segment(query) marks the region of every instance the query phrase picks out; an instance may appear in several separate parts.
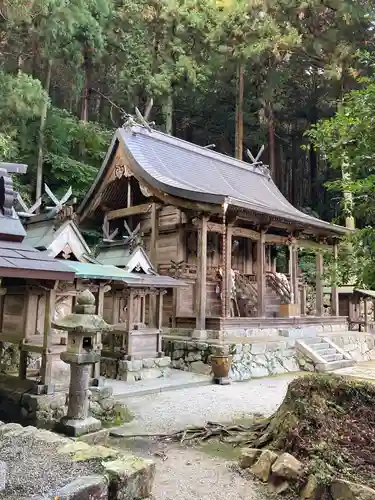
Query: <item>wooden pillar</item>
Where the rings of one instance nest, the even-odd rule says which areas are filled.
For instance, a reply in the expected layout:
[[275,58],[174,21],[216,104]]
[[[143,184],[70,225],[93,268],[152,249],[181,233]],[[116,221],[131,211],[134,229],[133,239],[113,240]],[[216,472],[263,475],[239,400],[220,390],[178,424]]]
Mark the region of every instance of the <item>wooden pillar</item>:
[[224,317],[231,317],[232,303],[231,299],[232,297],[232,236],[233,230],[232,226],[228,225],[226,226],[225,245],[225,251],[224,272],[223,281],[225,282],[223,299],[224,301]]
[[369,321],[369,305],[368,298],[366,297],[364,297],[364,331],[367,332],[369,331],[368,327]]
[[30,321],[32,321],[31,317],[33,312],[35,313],[35,311],[31,311],[32,302],[31,293],[29,290],[27,290],[24,297],[23,320],[23,340],[21,341],[20,350],[19,373],[19,378],[24,381],[27,377],[27,365],[28,355],[27,351],[22,350],[25,340],[30,336],[29,333],[31,329]]
[[158,307],[157,326],[158,330],[157,343],[157,352],[160,357],[162,354],[162,335],[163,313],[163,297],[165,293],[164,289],[159,291],[158,300]]
[[323,280],[324,264],[323,255],[320,251],[316,255],[316,316],[323,316],[323,308],[324,310],[323,301],[323,288],[324,284]]
[[52,329],[51,324],[55,307],[56,294],[56,290],[58,282],[57,281],[53,289],[46,291],[45,309],[44,324],[43,347],[42,361],[41,374],[41,380],[42,384],[47,386],[51,384],[52,376],[52,356],[51,352]]
[[[103,317],[104,309],[104,297],[105,283],[100,283],[98,286],[97,300],[96,307],[98,316],[99,314],[102,318]],[[100,361],[99,361],[94,364],[93,373],[93,378],[97,381],[99,380],[100,376]],[[102,337],[101,333],[97,333],[96,336],[96,343],[101,345],[102,341]]]
[[337,274],[338,270],[337,268],[338,264],[337,259],[338,261],[338,246],[336,242],[333,247],[334,266],[333,281],[331,288],[331,315],[334,316],[339,316],[339,303],[338,284],[337,282],[338,278]]
[[[177,262],[185,261],[186,257],[185,252],[185,230],[183,227],[179,227],[177,234]],[[173,288],[172,309],[172,328],[176,328],[177,323],[176,319],[178,311],[178,294],[182,292],[177,288]],[[177,274],[175,277],[178,278]]]
[[207,227],[208,217],[203,214],[198,231],[197,260],[197,270],[196,293],[196,330],[201,332],[205,331],[206,307],[206,297],[207,285],[206,281],[207,271]]
[[[130,360],[132,353],[132,348],[131,333],[133,329],[134,325],[134,294],[133,289],[129,291],[127,306],[127,329],[125,334],[123,338],[123,342],[122,346],[125,347],[125,343],[127,346],[127,354]],[[125,337],[126,334],[126,339]]]
[[303,316],[307,315],[306,314],[307,297],[307,293],[306,286],[307,285],[303,284],[300,291],[300,314]]
[[291,304],[298,304],[299,300],[298,274],[298,248],[293,244],[289,244],[289,270],[290,278],[291,300]]
[[265,317],[265,291],[266,287],[265,278],[265,231],[261,228],[260,234],[260,238],[257,242],[257,292],[258,296],[257,307],[257,317]]
[[[150,259],[153,266],[156,272],[158,271],[157,256],[157,251],[158,229],[158,212],[156,203],[152,203],[151,208],[151,224],[150,247]],[[151,295],[149,302],[149,314],[152,318],[156,316],[157,312],[157,306],[156,295]]]

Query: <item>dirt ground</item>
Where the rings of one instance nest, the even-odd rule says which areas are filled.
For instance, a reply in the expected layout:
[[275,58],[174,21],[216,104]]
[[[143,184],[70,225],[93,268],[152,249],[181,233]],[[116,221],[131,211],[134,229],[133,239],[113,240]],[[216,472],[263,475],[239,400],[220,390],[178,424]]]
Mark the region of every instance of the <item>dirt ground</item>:
[[[156,476],[151,500],[217,500],[221,499],[230,500],[269,500],[278,498],[266,486],[252,480],[248,472],[239,470],[236,464],[236,456],[238,452],[215,443],[199,448],[186,447],[170,443],[163,443],[150,439],[136,439],[114,438],[109,441],[110,446],[128,449],[139,455],[151,458],[156,462]],[[284,500],[296,500],[294,496],[284,496]]]

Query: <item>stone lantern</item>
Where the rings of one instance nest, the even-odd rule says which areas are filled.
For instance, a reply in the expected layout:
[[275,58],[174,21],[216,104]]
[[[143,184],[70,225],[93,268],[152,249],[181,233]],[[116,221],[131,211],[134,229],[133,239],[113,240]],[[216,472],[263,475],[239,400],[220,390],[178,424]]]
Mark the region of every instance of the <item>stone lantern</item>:
[[106,323],[101,316],[95,314],[95,296],[87,289],[78,295],[74,312],[52,323],[53,328],[66,331],[68,335],[66,351],[59,354],[62,360],[70,365],[70,376],[69,395],[67,416],[61,419],[61,427],[63,432],[72,436],[79,436],[101,428],[101,421],[88,416],[89,408],[89,395],[90,369],[93,364],[100,361],[101,352],[100,333],[110,330],[111,326]]

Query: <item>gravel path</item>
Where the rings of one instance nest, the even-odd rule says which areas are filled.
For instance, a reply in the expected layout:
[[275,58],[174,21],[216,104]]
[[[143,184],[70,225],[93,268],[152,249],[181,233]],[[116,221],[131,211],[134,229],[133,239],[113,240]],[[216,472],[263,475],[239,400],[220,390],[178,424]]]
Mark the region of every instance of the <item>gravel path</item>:
[[246,417],[253,413],[270,414],[279,406],[283,399],[289,383],[294,378],[293,374],[273,378],[255,379],[247,382],[235,383],[229,386],[212,385],[178,390],[131,398],[121,399],[135,415],[134,420],[118,429],[119,435],[165,433],[176,431],[190,425],[201,425],[208,421],[216,421],[225,422]]
[[[285,395],[288,385],[295,376],[287,375],[273,378],[259,379],[241,383],[234,383],[230,386],[211,385],[130,398],[121,398],[135,415],[134,421],[117,429],[118,438],[110,438],[110,445],[124,449],[128,448],[136,454],[151,457],[156,463],[156,477],[150,500],[218,500],[222,498],[226,500],[269,500],[278,498],[265,486],[253,480],[250,475],[242,474],[233,467],[234,463],[220,456],[212,456],[198,449],[179,446],[175,444],[163,444],[150,438],[127,439],[119,437],[128,435],[167,433],[180,430],[189,425],[201,425],[208,421],[219,421],[224,422],[245,418],[254,413],[270,414],[279,406]],[[295,500],[295,497],[283,496],[284,500]]]

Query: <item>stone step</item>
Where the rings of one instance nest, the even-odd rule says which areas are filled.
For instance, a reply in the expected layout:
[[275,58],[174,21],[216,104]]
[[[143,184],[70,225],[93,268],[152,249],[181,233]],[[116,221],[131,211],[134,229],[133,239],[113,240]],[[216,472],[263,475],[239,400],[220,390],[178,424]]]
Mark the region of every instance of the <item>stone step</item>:
[[327,356],[322,355],[321,357],[328,363],[338,361],[345,359],[343,355],[341,354],[335,354],[331,355],[325,355]]
[[[330,344],[329,344],[325,342],[318,343],[314,343],[306,342],[312,350],[319,351],[319,355],[321,350],[322,351],[326,350],[330,348]],[[336,350],[333,351],[336,352]],[[309,340],[311,339],[306,339]]]
[[343,360],[331,362],[329,363],[319,364],[315,366],[317,370],[322,372],[333,371],[338,369],[350,367],[355,365],[355,361],[353,360],[349,360],[343,359]]
[[313,337],[307,337],[302,340],[307,344],[311,346],[312,344],[315,345],[325,343],[323,344],[328,345],[324,340],[323,338],[317,336]]
[[[338,352],[335,348],[329,347],[330,348],[320,349],[316,349],[316,351],[320,356],[324,358],[327,356],[334,355],[338,354]],[[318,345],[322,345],[324,344],[320,344]]]

